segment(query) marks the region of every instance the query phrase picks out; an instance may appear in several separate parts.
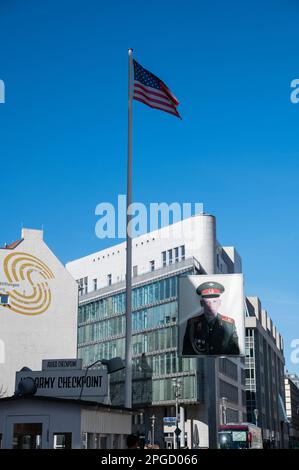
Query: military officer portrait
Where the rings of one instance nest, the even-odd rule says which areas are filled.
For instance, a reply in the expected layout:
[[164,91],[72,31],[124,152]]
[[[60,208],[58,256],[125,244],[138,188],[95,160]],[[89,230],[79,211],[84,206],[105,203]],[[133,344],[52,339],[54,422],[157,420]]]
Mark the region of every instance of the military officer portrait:
[[219,311],[221,304],[221,296],[225,289],[223,285],[217,282],[205,282],[196,287],[196,292],[201,309],[201,313],[195,315],[187,320],[183,342],[182,355],[239,355],[240,351],[238,337],[235,322],[233,318],[220,314]]

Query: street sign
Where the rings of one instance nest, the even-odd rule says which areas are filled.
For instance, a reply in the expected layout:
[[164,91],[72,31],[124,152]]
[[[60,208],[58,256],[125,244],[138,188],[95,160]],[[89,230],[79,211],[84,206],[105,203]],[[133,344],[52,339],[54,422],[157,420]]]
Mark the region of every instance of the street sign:
[[175,432],[176,436],[179,436],[180,435],[182,431],[177,427],[174,432]]
[[42,360],[42,370],[66,370],[64,369],[73,370],[82,370],[83,363],[82,359],[78,359],[74,358],[76,359],[50,359]]
[[163,424],[166,425],[171,426],[176,424],[176,417],[164,417],[163,420]]

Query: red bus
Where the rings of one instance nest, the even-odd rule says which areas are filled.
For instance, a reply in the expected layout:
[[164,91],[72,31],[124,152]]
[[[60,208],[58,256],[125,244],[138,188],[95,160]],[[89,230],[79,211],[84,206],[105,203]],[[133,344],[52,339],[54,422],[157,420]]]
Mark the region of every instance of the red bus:
[[229,424],[223,425],[218,426],[218,440],[220,449],[262,449],[263,447],[262,434],[261,429],[252,423],[233,424]]

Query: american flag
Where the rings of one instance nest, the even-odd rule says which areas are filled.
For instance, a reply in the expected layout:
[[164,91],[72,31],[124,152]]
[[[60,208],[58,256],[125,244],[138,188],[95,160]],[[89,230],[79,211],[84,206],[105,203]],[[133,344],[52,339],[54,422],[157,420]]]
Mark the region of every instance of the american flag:
[[181,119],[181,117],[177,110],[179,103],[163,81],[150,72],[145,69],[133,59],[134,69],[134,89],[133,98],[153,108],[159,109],[174,115]]

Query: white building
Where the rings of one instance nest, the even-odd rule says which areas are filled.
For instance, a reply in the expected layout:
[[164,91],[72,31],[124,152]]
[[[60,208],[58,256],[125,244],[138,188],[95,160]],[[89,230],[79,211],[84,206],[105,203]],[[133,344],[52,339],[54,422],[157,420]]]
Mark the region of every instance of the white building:
[[[215,217],[207,215],[198,215],[140,236],[133,240],[132,248],[133,252],[132,256],[133,276],[135,277],[173,265],[186,259],[194,258],[199,261],[202,271],[208,273],[242,273],[241,259],[234,247],[222,247],[216,239]],[[79,284],[79,294],[84,295],[115,284],[125,281],[126,269],[126,241],[119,244],[70,262],[66,266],[69,271]]]
[[[241,422],[245,420],[245,376],[244,365],[239,359],[227,358],[212,360],[177,357],[177,318],[178,302],[177,289],[178,277],[183,274],[242,273],[241,259],[233,247],[222,247],[216,237],[216,220],[212,215],[201,214],[135,238],[132,245],[133,251],[133,310],[132,314],[133,332],[132,344],[133,350],[133,406],[144,410],[135,419],[135,427],[146,439],[152,428],[151,417],[155,413],[155,437],[162,447],[166,441],[163,432],[163,418],[175,415],[175,403],[174,378],[181,381],[180,405],[185,408],[185,420],[197,420],[210,425],[210,447],[216,447],[216,431],[222,412],[221,397],[227,398],[226,413],[228,421]],[[124,356],[125,316],[125,287],[126,243],[122,243],[68,263],[66,267],[79,284],[78,354],[86,365],[104,357]],[[112,403],[123,404],[123,381],[121,377],[111,385]]]
[[126,438],[131,432],[131,412],[125,409],[98,403],[73,399],[67,399],[51,397],[29,396],[20,397],[14,396],[0,399],[0,449],[107,449],[117,449],[126,448]]
[[42,359],[53,358],[69,358],[76,357],[77,337],[78,287],[73,278],[48,247],[43,240],[43,231],[23,229],[20,240],[12,244],[0,249],[0,395],[10,395],[14,392],[15,378],[15,372],[25,365],[36,371],[40,366]]

